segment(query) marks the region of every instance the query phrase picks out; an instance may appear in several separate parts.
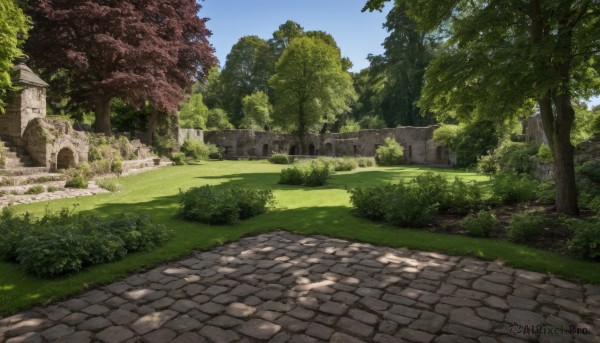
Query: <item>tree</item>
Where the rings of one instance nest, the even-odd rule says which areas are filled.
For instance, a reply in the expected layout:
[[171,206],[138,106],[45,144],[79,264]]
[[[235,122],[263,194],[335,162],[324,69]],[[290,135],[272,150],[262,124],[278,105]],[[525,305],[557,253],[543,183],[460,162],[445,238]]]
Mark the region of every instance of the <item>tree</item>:
[[[574,167],[574,150],[570,138],[575,116],[572,99],[585,98],[600,91],[598,83],[600,40],[600,2],[590,0],[569,0],[477,1],[455,0],[436,2],[421,0],[397,0],[406,4],[412,17],[416,19],[423,30],[430,31],[445,27],[448,36],[444,47],[431,63],[426,72],[426,82],[419,105],[440,112],[455,111],[458,117],[474,114],[500,118],[512,117],[532,99],[536,101],[542,120],[542,125],[554,157],[554,173],[556,188],[556,211],[566,214],[577,214],[578,209]],[[387,0],[372,0],[367,3],[367,8],[375,8]]]
[[234,126],[230,122],[227,114],[223,109],[218,108],[208,110],[208,116],[206,122],[206,128],[209,130],[215,130],[234,129]]
[[271,116],[273,109],[267,94],[261,91],[252,94],[243,98],[243,109],[244,115],[240,127],[243,128],[259,130],[265,130],[270,126],[272,121]]
[[197,14],[201,7],[193,0],[158,1],[109,0],[100,2],[91,0],[39,0],[31,3],[29,9],[35,25],[26,47],[45,78],[51,81],[51,86],[67,97],[71,103],[93,110],[96,118],[95,125],[97,131],[111,135],[110,110],[111,99],[119,98],[129,105],[141,107],[148,101],[155,110],[149,119],[147,134],[151,136],[158,121],[158,116],[165,111],[175,112],[185,92],[196,79],[204,77],[211,66],[215,64],[214,49],[207,40],[211,33],[205,28],[206,18],[200,19]]
[[206,129],[206,123],[208,115],[208,107],[204,104],[202,94],[197,93],[191,95],[189,101],[182,104],[179,113],[179,126],[183,128],[197,128]]
[[268,87],[268,78],[271,74],[265,70],[265,61],[260,59],[268,48],[267,42],[256,36],[247,36],[241,38],[232,48],[230,53],[226,56],[226,62],[221,74],[221,81],[223,85],[223,102],[224,108],[231,116],[235,124],[239,124],[243,116],[242,105],[242,99],[246,96],[259,91],[266,91]]
[[13,0],[0,0],[0,113],[3,113],[4,103],[1,101],[5,93],[12,88],[10,73],[12,70],[14,60],[22,54],[20,47],[29,29],[29,21],[21,9],[17,6]]
[[306,152],[305,136],[311,130],[319,130],[324,124],[333,122],[337,115],[349,109],[349,105],[356,97],[352,84],[351,77],[348,73],[342,70],[342,61],[339,52],[333,47],[322,40],[308,37],[299,37],[292,41],[279,60],[276,65],[276,73],[269,81],[270,85],[274,88],[276,97],[275,104],[274,123],[279,126],[297,132],[301,147],[301,154]]

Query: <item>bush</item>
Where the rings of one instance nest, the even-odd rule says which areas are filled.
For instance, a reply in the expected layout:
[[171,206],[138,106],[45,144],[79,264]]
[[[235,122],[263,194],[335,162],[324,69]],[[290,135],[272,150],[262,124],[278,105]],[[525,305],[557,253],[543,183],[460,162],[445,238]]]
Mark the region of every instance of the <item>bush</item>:
[[536,190],[538,186],[538,182],[537,181],[526,176],[521,176],[508,172],[503,173],[498,173],[492,180],[492,186],[493,198],[494,200],[504,204],[512,204],[534,200],[536,195]]
[[123,163],[121,159],[122,158],[116,158],[112,161],[110,169],[114,173],[116,173],[121,174],[123,171]]
[[40,194],[45,192],[46,190],[44,186],[40,185],[29,187],[25,193],[26,194]]
[[446,202],[441,204],[441,209],[451,209],[456,212],[465,213],[472,210],[480,208],[483,203],[481,190],[475,181],[466,182],[456,176],[454,181],[448,185],[448,188],[446,198]]
[[193,188],[185,192],[181,192],[180,197],[180,214],[183,218],[210,224],[235,224],[241,220],[267,212],[274,204],[274,198],[271,190],[255,190],[238,187],[214,186],[205,185],[205,186]]
[[386,221],[394,225],[409,226],[413,226],[417,227],[424,226],[438,210],[439,204],[428,197],[426,192],[422,192],[419,186],[413,183],[406,186],[402,183],[397,186],[396,192],[391,193],[385,208],[386,213],[385,217]]
[[333,165],[334,171],[350,171],[354,169],[358,168],[358,163],[356,159],[354,158],[338,158],[333,160]]
[[568,243],[568,248],[569,252],[579,257],[596,258],[600,258],[600,220],[596,218],[588,221],[572,219],[567,221],[567,225],[573,230],[574,234]]
[[538,152],[544,150],[534,143],[524,143],[507,141],[503,143],[488,156],[483,156],[478,159],[477,170],[483,174],[492,175],[499,173],[526,174],[532,175],[535,170],[536,164],[539,159]]
[[370,219],[381,220],[385,219],[386,207],[390,198],[390,194],[397,192],[398,185],[388,184],[384,184],[376,186],[357,188],[348,191],[350,194],[350,201],[354,207],[357,215]]
[[89,181],[93,176],[94,175],[100,175],[109,174],[111,171],[111,164],[109,160],[103,159],[101,160],[95,161],[90,164],[90,167],[92,172],[91,176],[86,177]]
[[280,184],[314,186],[321,186],[325,184],[332,171],[332,165],[328,161],[321,159],[317,159],[319,160],[301,161],[290,167],[282,169],[280,176]]
[[185,165],[186,163],[186,155],[182,152],[176,152],[178,153],[173,153],[170,159],[174,164],[175,165]]
[[209,159],[222,160],[224,159],[224,149],[222,148],[220,148],[213,144],[207,144],[209,152],[208,155]]
[[75,175],[69,180],[65,183],[65,187],[68,188],[87,189],[88,187],[88,183],[81,173],[75,173]]
[[88,155],[88,160],[91,162],[97,161],[103,159],[100,151],[96,146],[92,146],[89,148]]
[[58,191],[59,189],[58,187],[52,186],[48,186],[46,190],[48,193],[52,193]]
[[[71,169],[67,171],[67,174],[71,176],[72,177],[78,174],[82,175],[86,180],[90,180],[94,177],[96,173],[95,171],[90,164],[84,162],[77,165],[75,169]],[[97,163],[99,162],[93,162],[95,163],[93,164]]]
[[596,159],[594,160],[590,160],[585,162],[577,167],[577,171],[580,176],[588,179],[594,183],[600,184],[600,159]]
[[276,153],[278,154],[274,154],[269,158],[269,162],[273,163],[274,164],[289,164],[290,162],[288,155],[284,154],[282,154]]
[[510,239],[516,242],[524,242],[542,234],[546,225],[548,224],[548,220],[541,215],[529,213],[521,213],[513,216],[509,225],[506,233],[509,238]]
[[384,145],[380,146],[376,149],[376,157],[379,164],[385,166],[398,165],[402,163],[404,154],[404,150],[402,146],[392,138],[386,138]]
[[123,188],[123,186],[113,180],[108,179],[104,179],[97,182],[97,185],[102,188],[114,193],[115,192],[121,191]]
[[488,211],[481,211],[476,214],[471,214],[467,216],[460,221],[460,226],[465,230],[472,236],[479,237],[488,237],[491,230],[496,224],[496,219],[493,213]]
[[374,158],[370,157],[361,157],[356,159],[359,167],[363,168],[367,167],[371,167],[375,165],[375,161]]
[[188,138],[186,138],[183,143],[181,148],[181,152],[182,152],[188,157],[194,160],[204,160],[208,159],[210,150],[209,147],[199,140]]

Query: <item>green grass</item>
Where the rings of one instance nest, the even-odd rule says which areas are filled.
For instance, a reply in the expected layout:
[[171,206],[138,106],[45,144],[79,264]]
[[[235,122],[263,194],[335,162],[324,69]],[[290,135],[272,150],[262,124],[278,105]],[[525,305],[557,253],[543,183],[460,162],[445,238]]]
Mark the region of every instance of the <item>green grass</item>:
[[[359,169],[358,171],[338,173],[332,177],[328,185],[314,188],[277,184],[282,165],[274,165],[267,162],[223,162],[207,162],[197,165],[162,168],[148,173],[135,175],[117,180],[123,187],[123,192],[17,206],[16,211],[43,214],[45,210],[55,211],[78,204],[77,212],[105,215],[136,212],[150,214],[154,220],[164,224],[175,231],[175,238],[156,250],[133,254],[118,262],[90,267],[77,275],[51,280],[41,279],[25,274],[18,265],[0,262],[0,314],[7,314],[37,305],[47,304],[97,285],[108,283],[136,271],[190,254],[194,250],[204,250],[244,236],[280,229],[306,234],[323,234],[382,245],[475,256],[486,259],[501,260],[514,267],[555,274],[568,278],[600,283],[600,270],[597,263],[572,259],[506,242],[430,233],[411,229],[402,229],[352,216],[347,188],[372,184],[384,181],[397,181],[401,178],[411,178],[427,170],[443,172],[450,180],[456,176],[476,180],[485,188],[489,178],[464,171],[417,167],[413,166]],[[236,226],[212,226],[175,219],[178,208],[178,191],[206,184],[226,184],[273,189],[277,202],[276,211],[246,220]]]

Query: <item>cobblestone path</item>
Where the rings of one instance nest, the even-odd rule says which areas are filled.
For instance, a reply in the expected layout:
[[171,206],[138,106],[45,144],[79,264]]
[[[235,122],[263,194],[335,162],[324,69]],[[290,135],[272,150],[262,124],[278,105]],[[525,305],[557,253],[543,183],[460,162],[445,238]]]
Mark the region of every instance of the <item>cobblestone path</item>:
[[50,307],[37,309],[0,319],[0,341],[11,342],[176,342],[409,342],[519,342],[523,341],[560,342],[600,342],[600,287],[576,284],[546,275],[512,268],[471,258],[451,257],[442,254],[381,247],[318,236],[304,237],[282,232],[276,232],[244,239],[131,277]]

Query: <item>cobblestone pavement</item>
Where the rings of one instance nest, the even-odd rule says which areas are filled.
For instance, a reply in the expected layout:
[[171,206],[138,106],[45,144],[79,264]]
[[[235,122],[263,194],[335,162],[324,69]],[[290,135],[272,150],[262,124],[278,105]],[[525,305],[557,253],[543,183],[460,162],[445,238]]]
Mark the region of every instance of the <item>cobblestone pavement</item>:
[[275,232],[245,239],[128,278],[61,303],[0,319],[0,341],[13,342],[176,342],[400,342],[520,342],[524,340],[547,342],[600,342],[600,286],[580,285],[542,274],[505,267],[497,263],[484,262],[476,259],[381,247],[318,236],[304,237],[282,232]]

